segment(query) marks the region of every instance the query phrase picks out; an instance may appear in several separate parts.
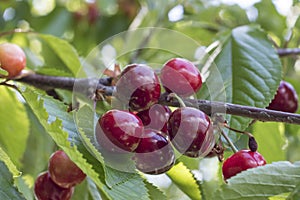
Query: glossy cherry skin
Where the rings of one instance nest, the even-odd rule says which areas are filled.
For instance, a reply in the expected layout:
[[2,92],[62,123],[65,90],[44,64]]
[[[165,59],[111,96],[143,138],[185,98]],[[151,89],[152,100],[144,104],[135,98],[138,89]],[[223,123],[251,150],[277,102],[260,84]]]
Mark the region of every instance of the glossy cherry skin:
[[158,104],[155,104],[148,109],[137,113],[137,115],[142,121],[145,127],[145,128],[149,128],[162,131],[162,132],[167,133],[167,122],[171,113],[171,111],[169,107]]
[[[139,143],[144,130],[144,127],[141,119],[134,114],[130,112],[126,111],[116,110],[115,109],[107,112],[100,117],[98,121],[99,125],[100,125],[100,129],[96,131],[96,138],[101,147],[101,143],[104,148],[110,148],[108,150],[115,151],[114,148],[116,149],[120,148],[122,150],[129,152],[133,152],[137,147]],[[102,142],[103,137],[103,133],[111,143],[111,145],[104,144],[105,138]]]
[[194,157],[205,156],[211,151],[215,144],[215,137],[213,133],[212,123],[209,117],[203,112],[195,108],[189,107],[182,107],[175,110],[170,116],[168,122],[168,134],[170,135],[171,141],[175,148],[181,153],[185,155],[190,157]]
[[80,183],[84,180],[86,176],[83,172],[68,156],[64,151],[60,150],[54,152],[50,157],[48,165],[48,170],[52,180],[58,185],[61,187],[65,188],[69,188],[74,186]]
[[159,99],[161,91],[160,85],[158,77],[152,68],[146,65],[140,64],[133,64],[126,67],[122,72],[118,81],[116,85],[116,96],[120,99],[122,103],[129,106],[132,111],[136,111],[138,112],[147,109],[151,106],[157,103]]
[[298,97],[296,92],[293,86],[289,83],[285,81],[281,81],[276,94],[274,98],[267,108],[273,110],[295,113],[297,111],[298,107]]
[[25,68],[26,64],[26,56],[24,52],[18,45],[10,43],[2,43],[4,44],[0,44],[0,67],[8,72],[8,77],[11,78],[12,78],[20,74],[21,71]]
[[168,93],[173,92],[181,96],[190,96],[197,92],[201,87],[202,85],[202,79],[200,73],[198,69],[194,64],[187,60],[182,58],[174,58],[170,60],[169,60],[162,68],[160,76],[162,84]]
[[46,172],[41,173],[37,178],[34,185],[34,190],[35,198],[38,200],[67,200],[71,199],[74,189],[73,187],[67,188],[63,188],[59,186],[51,179],[50,175],[47,170]]
[[222,172],[225,180],[230,178],[230,177],[234,176],[239,173],[248,169],[253,168],[260,166],[262,166],[266,164],[266,162],[263,156],[257,152],[253,152],[250,150],[241,150],[234,154],[224,161],[222,168]]
[[160,174],[165,172],[169,170],[173,166],[175,159],[174,152],[167,136],[167,135],[159,131],[152,129],[145,129],[143,136],[135,152],[134,161],[135,159],[137,169],[145,173],[150,174]]

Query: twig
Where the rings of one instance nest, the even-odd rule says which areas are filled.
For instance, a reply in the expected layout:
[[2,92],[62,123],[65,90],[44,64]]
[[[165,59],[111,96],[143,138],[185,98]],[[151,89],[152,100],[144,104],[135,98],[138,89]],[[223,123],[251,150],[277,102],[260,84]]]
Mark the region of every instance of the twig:
[[97,90],[100,90],[104,95],[108,96],[112,96],[113,93],[115,89],[111,84],[112,79],[110,78],[103,78],[99,79],[95,78],[82,78],[78,79],[71,77],[50,76],[37,74],[30,74],[28,75],[23,77],[19,79],[14,80],[16,81],[23,82],[44,90],[59,89],[63,89],[71,91],[75,91],[80,92],[84,94],[88,94]]
[[281,57],[293,55],[299,55],[300,53],[300,48],[278,48],[277,51],[278,55]]

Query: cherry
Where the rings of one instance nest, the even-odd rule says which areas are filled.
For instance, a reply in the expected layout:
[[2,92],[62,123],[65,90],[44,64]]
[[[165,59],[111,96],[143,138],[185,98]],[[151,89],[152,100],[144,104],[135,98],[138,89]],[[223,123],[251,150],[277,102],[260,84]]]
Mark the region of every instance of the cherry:
[[139,112],[137,115],[142,121],[145,127],[146,128],[150,128],[162,131],[162,132],[167,133],[167,122],[171,112],[170,108],[167,106],[163,106],[159,104],[154,104],[154,105],[149,108],[149,109]]
[[37,178],[34,185],[34,193],[37,200],[67,200],[71,199],[74,189],[73,187],[67,188],[63,188],[59,186],[51,179],[50,175],[47,170],[46,172],[41,173]]
[[100,15],[100,13],[96,2],[91,2],[93,3],[87,3],[88,9],[88,21],[90,25],[91,25],[95,24],[97,20]]
[[137,169],[145,173],[150,174],[160,174],[165,172],[169,170],[173,166],[175,158],[174,152],[166,134],[163,133],[157,130],[151,129],[145,129],[143,136],[135,152],[136,153],[133,159],[135,160]]
[[10,43],[2,43],[4,44],[0,44],[0,67],[8,72],[8,77],[11,78],[12,78],[20,74],[21,71],[25,68],[26,64],[26,56],[24,52],[18,45]]
[[177,150],[185,155],[190,157],[194,157],[205,156],[211,151],[215,144],[215,138],[213,132],[212,124],[210,118],[203,112],[195,108],[189,107],[182,107],[176,109],[170,116],[168,122],[168,132],[170,136],[172,143]]
[[128,104],[130,109],[138,112],[147,109],[151,106],[157,103],[159,99],[161,90],[159,80],[153,69],[146,65],[140,64],[133,64],[126,67],[122,72],[118,81],[116,85],[116,93],[118,98],[124,103]]
[[200,73],[198,69],[194,64],[187,60],[182,58],[174,58],[170,60],[163,66],[160,76],[161,80],[161,81],[166,91],[170,93],[173,92],[181,96],[189,96],[193,94],[199,90],[201,88],[202,84],[202,79]]
[[268,109],[286,112],[296,113],[298,106],[298,97],[296,92],[293,86],[289,83],[285,81],[281,81],[276,94],[274,98],[271,102],[267,108]]
[[[142,123],[141,119],[134,114],[127,111],[115,110],[115,109],[107,112],[100,117],[98,121],[99,125],[96,129],[96,138],[99,145],[109,150],[114,151],[119,148],[128,152],[133,152],[137,147],[141,137],[144,130],[144,127]],[[110,144],[107,144],[106,140],[110,141]],[[107,137],[107,140],[103,139]]]
[[222,169],[223,175],[225,180],[245,170],[252,168],[265,165],[267,163],[266,162],[262,155],[255,151],[256,152],[254,152],[250,150],[241,150],[231,156],[227,159],[224,162]]
[[82,171],[68,156],[64,151],[60,150],[59,150],[55,152],[50,156],[50,157],[48,165],[49,175],[50,173],[51,178],[55,183],[61,187],[65,188],[69,188],[76,185],[80,183],[84,180],[86,176]]

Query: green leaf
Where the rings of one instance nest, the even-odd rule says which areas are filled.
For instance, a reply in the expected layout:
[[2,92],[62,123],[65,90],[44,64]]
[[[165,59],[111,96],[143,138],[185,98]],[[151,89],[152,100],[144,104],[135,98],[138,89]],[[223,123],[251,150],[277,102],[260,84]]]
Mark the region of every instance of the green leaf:
[[8,154],[14,164],[19,168],[21,167],[21,160],[24,152],[26,148],[26,144],[29,133],[29,121],[24,106],[16,96],[16,93],[9,89],[1,86],[0,91],[1,95],[0,102],[0,124],[1,128],[0,133],[0,145],[4,151]]
[[29,186],[28,182],[26,182],[26,178],[28,178],[28,176],[24,175],[21,176],[15,179],[15,184],[18,189],[20,193],[22,193],[23,196],[28,200],[34,199],[34,193],[32,189],[32,187],[34,183],[34,178],[32,177],[31,176],[32,180],[32,181]]
[[[275,161],[286,160],[286,151],[284,148],[286,142],[286,138],[284,136],[284,125],[280,123],[272,122],[265,123],[261,122],[256,122],[253,126],[253,133],[258,144],[258,150],[264,157],[266,159],[267,163],[270,163]],[[271,151],[269,150],[272,149]]]
[[188,168],[181,162],[180,162],[174,166],[166,173],[170,178],[180,189],[192,199],[201,199],[201,193],[198,186],[197,181],[194,176]]
[[20,200],[24,199],[25,200],[24,196],[14,187],[14,183],[12,175],[4,162],[0,161],[0,187],[0,199],[3,200],[9,200],[16,199]]
[[91,108],[86,105],[82,107],[75,114],[76,121],[78,125],[79,129],[78,130],[83,143],[87,149],[91,152],[96,159],[103,164],[104,164],[104,159],[101,154],[96,148],[95,146],[97,145],[94,140],[95,124],[96,117],[94,112],[93,112]]
[[77,53],[74,47],[73,47],[66,41],[56,37],[50,35],[46,35],[40,34],[39,36],[46,42],[53,51],[61,60],[74,76],[76,75],[81,66],[80,61],[78,57]]
[[24,34],[22,39],[27,41],[29,43],[29,47],[25,49],[27,57],[27,67],[33,70],[38,73],[56,76],[67,76],[76,77],[77,73],[81,66],[80,60],[78,55],[74,47],[70,45],[67,41],[51,35],[36,33],[32,33],[30,34]]
[[[25,174],[29,174],[33,177],[35,177],[41,172],[47,168],[49,158],[51,154],[52,154],[56,147],[54,142],[50,136],[46,131],[42,125],[40,124],[39,119],[35,116],[33,112],[29,107],[30,106],[26,106],[27,110],[27,115],[30,122],[30,131],[29,136],[27,142],[27,146],[22,159],[23,163],[22,172]],[[38,158],[40,159],[35,159]]]
[[300,178],[300,162],[291,163],[286,161],[280,161],[282,162],[277,162],[260,167],[254,168],[244,171],[229,179],[228,180],[228,184],[224,184],[215,194],[214,199],[224,200],[225,199],[253,199],[257,200],[264,199],[280,194],[291,192],[295,190],[296,186],[299,182]]
[[149,200],[148,191],[146,187],[143,179],[137,174],[131,174],[131,178],[130,178],[127,180],[118,184],[114,185],[110,188],[106,188],[105,190],[112,198],[113,199],[132,200],[133,199],[145,200]]
[[167,198],[165,194],[158,188],[152,184],[146,181],[144,181],[145,184],[147,188],[148,192],[149,195],[151,200],[158,200],[156,199],[163,200],[167,200]]
[[260,3],[255,4],[255,8],[256,8],[258,12],[258,16],[256,20],[257,24],[258,23],[267,31],[274,34],[282,40],[284,39],[285,32],[287,27],[286,22],[286,17],[283,16],[279,14],[275,6],[271,0],[265,0],[263,1],[258,2]]
[[88,176],[87,178],[88,190],[90,194],[92,199],[94,200],[99,199],[105,200],[108,198],[102,197],[101,199],[101,194],[100,194],[96,185]]
[[87,179],[84,180],[86,181],[84,181],[78,185],[76,185],[74,192],[72,196],[72,200],[87,200],[91,199],[89,197],[88,187]]
[[290,194],[287,198],[287,200],[291,200],[300,199],[300,181],[299,183],[296,187]]
[[[252,106],[263,108],[267,106],[272,99],[276,91],[281,79],[281,64],[279,58],[270,41],[268,40],[267,35],[258,28],[251,26],[243,26],[233,29],[223,42],[223,48],[216,58],[215,63],[222,77],[226,92],[226,101],[230,103]],[[228,116],[227,120],[229,121],[230,126],[240,130],[244,130],[252,120],[244,117]],[[234,140],[236,137],[236,133],[229,136]]]

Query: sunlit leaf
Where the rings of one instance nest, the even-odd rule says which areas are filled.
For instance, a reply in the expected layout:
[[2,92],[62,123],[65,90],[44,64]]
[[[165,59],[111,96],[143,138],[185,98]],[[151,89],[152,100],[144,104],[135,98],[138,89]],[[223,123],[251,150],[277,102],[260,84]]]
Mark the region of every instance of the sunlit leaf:
[[1,98],[0,99],[0,128],[1,126],[0,135],[0,145],[2,148],[8,155],[14,164],[19,168],[21,167],[21,160],[24,152],[26,148],[26,144],[29,133],[29,121],[25,111],[25,107],[24,106],[17,97],[15,92],[10,89],[4,87],[0,87]]
[[201,193],[198,185],[196,180],[194,176],[191,172],[184,164],[180,162],[171,168],[167,173],[167,174],[176,185],[185,193],[192,199],[201,199]]
[[268,123],[258,122],[253,125],[253,133],[257,142],[258,142],[258,151],[263,155],[267,162],[268,163],[270,163],[276,161],[286,160],[286,151],[287,150],[283,149],[286,144],[286,139],[284,136],[284,126],[283,124],[272,122],[274,123]]
[[0,160],[4,162],[12,175],[16,177],[21,175],[21,173],[16,167],[9,157],[3,150],[0,146]]

